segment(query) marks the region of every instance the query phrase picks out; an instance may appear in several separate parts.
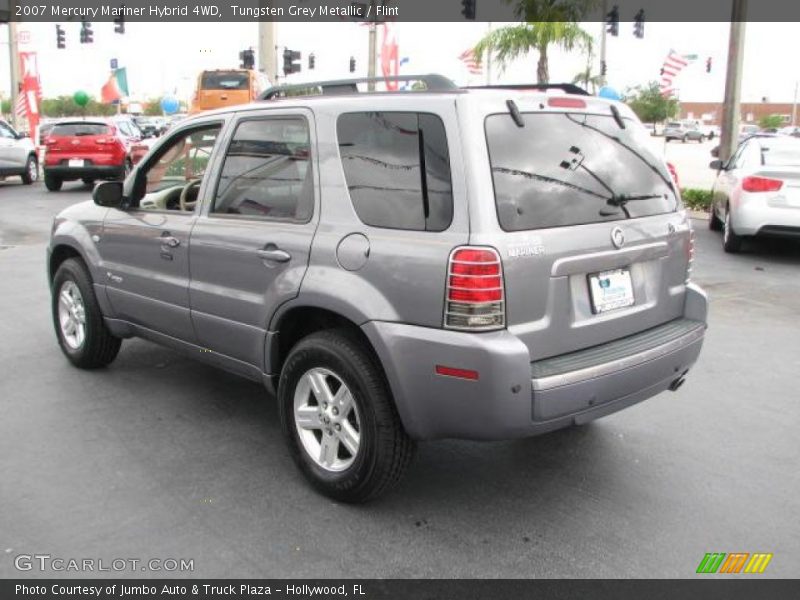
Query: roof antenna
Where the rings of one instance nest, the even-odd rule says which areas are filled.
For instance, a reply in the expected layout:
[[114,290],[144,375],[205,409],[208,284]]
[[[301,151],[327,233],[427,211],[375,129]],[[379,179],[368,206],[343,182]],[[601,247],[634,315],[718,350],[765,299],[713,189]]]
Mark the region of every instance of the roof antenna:
[[508,108],[511,116],[515,123],[518,127],[523,128],[525,125],[524,121],[517,105],[512,99],[509,99],[505,102]]

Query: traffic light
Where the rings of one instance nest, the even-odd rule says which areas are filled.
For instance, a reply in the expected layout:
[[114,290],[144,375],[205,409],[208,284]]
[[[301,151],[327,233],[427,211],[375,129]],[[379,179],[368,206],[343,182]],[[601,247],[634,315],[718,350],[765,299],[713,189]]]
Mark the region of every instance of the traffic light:
[[711,73],[712,67],[712,58],[710,57],[708,57],[706,61],[706,71],[707,73]]
[[252,48],[243,50],[239,53],[240,63],[240,68],[252,70],[255,66],[255,59],[254,50]]
[[283,54],[283,69],[284,75],[288,75],[302,71],[301,70],[301,66],[298,62],[301,58],[301,52],[291,50],[285,47]]
[[356,62],[355,58],[351,56],[350,58],[349,65],[349,70],[351,73],[355,72],[356,68]]
[[617,5],[614,5],[610,11],[606,15],[606,31],[611,35],[616,37],[619,33],[619,9]]
[[58,24],[56,24],[57,44],[57,49],[65,49],[66,46],[65,41],[65,32],[63,28]]
[[114,19],[115,26],[114,27],[114,32],[120,34],[125,34],[125,23],[124,14],[119,14],[121,15]]
[[634,18],[634,36],[637,38],[642,39],[644,38],[644,34],[645,14],[643,9],[640,9],[636,14]]
[[316,54],[312,53],[308,55],[308,69],[312,71],[315,67],[315,55]]
[[470,20],[476,20],[476,4],[477,0],[462,0],[462,9],[461,13],[465,19]]
[[83,21],[82,22],[80,34],[80,43],[86,44],[93,43],[93,32],[91,22]]

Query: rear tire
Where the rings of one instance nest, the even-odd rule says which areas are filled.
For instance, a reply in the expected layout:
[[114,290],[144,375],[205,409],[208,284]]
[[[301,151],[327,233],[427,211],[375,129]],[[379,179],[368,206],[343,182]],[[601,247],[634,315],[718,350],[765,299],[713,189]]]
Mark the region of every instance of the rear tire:
[[722,231],[724,226],[722,221],[717,217],[716,212],[712,205],[708,224],[710,231]]
[[374,357],[354,335],[345,330],[328,330],[312,334],[299,342],[291,351],[282,369],[278,389],[279,408],[283,430],[293,459],[303,474],[318,491],[339,501],[354,503],[371,500],[386,492],[402,478],[413,456],[415,445],[403,428],[382,370]]
[[72,364],[83,369],[93,369],[106,366],[112,362],[120,349],[121,339],[114,336],[108,331],[95,296],[90,276],[83,262],[73,257],[64,261],[57,270],[52,283],[52,313],[58,341],[63,353]]
[[60,190],[64,181],[61,178],[45,173],[44,179],[45,185],[48,191],[55,192]]
[[91,178],[83,178],[82,181],[86,186],[93,187],[95,182],[95,180]]
[[723,249],[728,253],[737,253],[741,251],[743,240],[743,236],[737,235],[733,229],[731,218],[730,209],[726,209],[723,235]]
[[685,134],[682,138],[682,143],[686,143],[687,141],[687,137]]
[[30,185],[37,181],[39,177],[38,168],[38,161],[36,157],[32,155],[28,157],[26,162],[25,171],[20,177],[24,185]]

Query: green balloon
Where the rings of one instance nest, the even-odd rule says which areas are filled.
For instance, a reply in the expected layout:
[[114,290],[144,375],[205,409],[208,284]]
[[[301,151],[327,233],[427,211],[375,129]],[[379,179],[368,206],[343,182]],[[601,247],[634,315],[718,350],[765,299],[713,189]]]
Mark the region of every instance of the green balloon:
[[74,93],[73,98],[74,102],[79,106],[83,107],[87,105],[89,101],[89,96],[85,91],[79,90]]

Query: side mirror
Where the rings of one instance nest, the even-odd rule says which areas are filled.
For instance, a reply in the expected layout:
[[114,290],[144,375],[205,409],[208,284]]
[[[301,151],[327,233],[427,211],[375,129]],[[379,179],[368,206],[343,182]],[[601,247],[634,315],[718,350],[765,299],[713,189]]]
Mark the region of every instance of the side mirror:
[[118,208],[122,205],[123,195],[123,182],[119,181],[107,181],[102,182],[95,186],[92,196],[94,203],[100,206],[112,208]]
[[723,161],[722,161],[718,159],[711,161],[709,164],[709,168],[710,168],[716,171],[720,171],[724,169],[724,165]]

